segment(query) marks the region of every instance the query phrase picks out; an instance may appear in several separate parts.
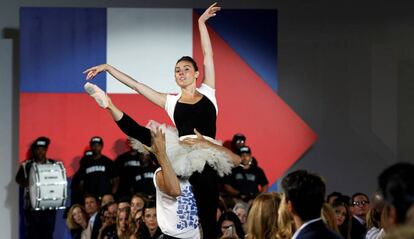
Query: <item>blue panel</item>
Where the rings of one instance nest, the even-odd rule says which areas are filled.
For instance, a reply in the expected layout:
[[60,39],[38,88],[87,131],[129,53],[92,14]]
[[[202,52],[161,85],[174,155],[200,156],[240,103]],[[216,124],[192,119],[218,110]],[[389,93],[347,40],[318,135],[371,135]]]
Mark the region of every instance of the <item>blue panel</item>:
[[[21,68],[20,75],[20,88],[21,92],[62,92],[66,93],[75,92],[83,92],[84,76],[81,72],[89,67],[106,62],[106,9],[59,8],[22,8],[20,11],[20,24],[21,28],[20,53]],[[106,86],[105,75],[101,74],[96,81],[104,90]]]
[[[275,92],[278,88],[277,65],[277,10],[221,10],[216,16],[207,22],[245,61]],[[205,9],[195,11],[201,15]]]

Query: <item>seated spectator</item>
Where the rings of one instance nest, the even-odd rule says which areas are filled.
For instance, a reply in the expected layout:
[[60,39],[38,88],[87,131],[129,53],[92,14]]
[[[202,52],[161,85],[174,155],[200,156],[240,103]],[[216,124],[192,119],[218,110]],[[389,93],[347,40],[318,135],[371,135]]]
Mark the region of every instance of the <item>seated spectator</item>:
[[369,209],[370,203],[368,196],[366,194],[358,192],[354,194],[351,198],[351,207],[350,207],[353,217],[352,216],[351,237],[353,239],[360,239],[365,238],[366,231],[366,216]]
[[85,210],[88,214],[89,218],[89,226],[91,229],[91,237],[92,239],[96,239],[98,237],[99,229],[100,229],[102,224],[101,219],[101,215],[99,212],[99,206],[100,204],[98,200],[94,195],[90,194],[86,194],[84,197],[84,206]]
[[333,203],[337,198],[342,196],[343,195],[339,192],[333,191],[335,192],[330,193],[327,197],[326,202],[331,205],[333,204]]
[[333,201],[332,206],[335,212],[336,218],[336,223],[338,227],[340,233],[344,239],[351,239],[350,235],[351,229],[351,225],[352,215],[350,211],[349,206],[339,198],[337,198],[337,199]]
[[339,239],[341,237],[325,225],[321,218],[321,211],[325,198],[325,184],[321,177],[315,174],[311,174],[305,170],[297,170],[284,177],[282,181],[282,188],[286,196],[287,209],[292,216],[297,230],[291,239],[318,239],[322,238],[327,239]]
[[401,162],[393,165],[384,170],[379,176],[378,180],[380,188],[384,198],[384,201],[390,205],[390,211],[391,221],[394,221],[394,226],[399,226],[403,225],[407,223],[407,215],[409,215],[410,209],[413,210],[414,196],[414,164]]
[[147,200],[145,196],[142,194],[136,193],[138,194],[134,194],[131,200],[131,213],[129,221],[130,221],[131,231],[132,229],[133,234],[137,234],[138,231],[142,222],[142,215],[143,209],[145,205],[146,200]]
[[106,194],[102,196],[101,203],[101,207],[105,205],[110,202],[114,202],[115,200],[113,195],[111,194]]
[[100,212],[102,216],[101,218],[102,222],[102,226],[99,230],[99,236],[96,238],[103,239],[113,239],[117,238],[116,221],[117,217],[118,207],[116,202],[110,202],[103,207]]
[[236,214],[235,214],[231,211],[229,211],[222,214],[218,221],[218,234],[220,238],[227,237],[242,239],[245,237],[245,234],[240,221]]
[[272,238],[276,238],[278,234],[278,210],[281,200],[280,194],[276,193],[264,193],[257,196],[254,200],[250,209],[248,217],[248,221],[247,238],[250,239]]
[[89,227],[88,229],[88,224],[89,218],[87,213],[84,208],[80,205],[79,204],[75,204],[69,209],[66,221],[67,226],[71,233],[73,239],[89,239],[91,236],[91,231]]
[[217,207],[216,220],[218,221],[221,215],[227,211],[228,211],[228,209],[226,205],[225,201],[223,197],[219,197],[218,208]]
[[153,200],[147,202],[146,206],[144,207],[143,216],[143,225],[139,230],[137,237],[139,239],[154,239],[160,237],[162,234],[161,230],[158,225],[157,218],[156,205],[155,201],[151,201]]
[[239,197],[245,201],[248,201],[252,199],[259,193],[267,192],[268,186],[268,181],[262,169],[256,165],[252,164],[252,160],[253,160],[250,148],[246,146],[241,147],[239,153],[242,160],[240,166],[233,168],[232,173],[223,179],[224,183],[224,188],[226,192],[233,196]]
[[376,239],[380,236],[378,235],[384,234],[384,229],[382,228],[381,221],[381,217],[384,206],[384,204],[382,200],[382,198],[377,192],[372,199],[371,207],[368,211],[367,215],[366,224],[367,230],[368,230],[366,234],[365,239]]
[[244,231],[246,231],[246,227],[245,226],[247,221],[248,205],[246,203],[242,202],[237,202],[233,209],[233,212],[237,215],[239,219],[242,224]]
[[340,234],[336,221],[336,216],[335,212],[332,208],[328,203],[324,203],[321,211],[321,215],[322,219],[324,222],[330,229],[338,234]]
[[120,211],[126,208],[131,208],[130,202],[130,198],[128,197],[123,197],[119,199],[118,204],[118,211]]
[[295,230],[295,225],[292,217],[288,210],[285,196],[282,192],[281,201],[278,210],[278,220],[277,222],[279,230],[278,231],[278,238],[281,239],[291,239]]
[[117,220],[116,218],[117,237],[119,239],[129,239],[131,235],[132,235],[131,230],[129,223],[130,209],[129,207],[126,207],[118,211]]

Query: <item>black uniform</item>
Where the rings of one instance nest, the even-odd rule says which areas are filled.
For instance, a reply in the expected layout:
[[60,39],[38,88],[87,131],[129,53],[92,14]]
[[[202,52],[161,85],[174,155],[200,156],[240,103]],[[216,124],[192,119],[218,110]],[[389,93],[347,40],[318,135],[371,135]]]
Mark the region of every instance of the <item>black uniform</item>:
[[[53,235],[55,223],[56,210],[44,210],[34,211],[30,203],[29,188],[24,186],[24,207],[23,205],[24,213],[24,220],[26,229],[25,233],[27,239],[53,239]],[[34,159],[27,160],[20,166],[16,176],[16,182],[24,182],[24,184],[28,185],[30,175],[30,171],[32,166],[34,162]],[[52,164],[56,162],[55,160],[47,159],[45,163]]]
[[140,159],[140,154],[138,153],[134,155],[132,154],[128,151],[118,156],[114,162],[117,169],[120,174],[120,179],[119,186],[117,194],[119,199],[120,198],[126,196],[131,196],[132,191],[134,182],[134,177],[136,173],[136,171],[140,169],[141,164]]
[[138,193],[139,192],[149,196],[150,197],[155,196],[155,187],[153,179],[155,170],[159,167],[152,163],[151,162],[148,166],[135,169],[133,180],[133,189],[134,193]]
[[259,192],[258,186],[264,186],[268,184],[268,181],[262,169],[258,167],[253,164],[251,164],[249,168],[245,169],[242,167],[237,167],[233,168],[232,173],[224,178],[224,183],[230,185],[235,189],[239,191],[241,195],[252,197],[256,196]]
[[101,157],[97,159],[89,158],[87,161],[86,159],[79,170],[80,179],[83,183],[83,188],[84,192],[94,195],[99,198],[106,194],[112,193],[112,184],[111,180],[118,176],[118,172],[114,164],[114,162],[107,157],[101,154]]

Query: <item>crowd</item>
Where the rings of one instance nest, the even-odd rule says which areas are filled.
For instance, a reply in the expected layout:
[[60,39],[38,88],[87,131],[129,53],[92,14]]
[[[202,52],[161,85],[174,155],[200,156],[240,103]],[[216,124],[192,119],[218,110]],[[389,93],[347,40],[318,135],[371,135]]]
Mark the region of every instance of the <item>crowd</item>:
[[[373,195],[369,196],[361,192],[355,192],[351,197],[338,192],[332,192],[325,198],[325,184],[322,177],[304,170],[293,171],[282,179],[281,192],[267,193],[268,182],[256,159],[252,155],[251,149],[245,145],[246,137],[237,133],[231,142],[231,149],[242,157],[241,166],[234,168],[231,174],[221,178],[219,199],[216,217],[217,224],[216,231],[217,238],[338,238],[351,239],[412,238],[414,234],[413,225],[414,165],[407,163],[399,163],[388,168],[378,177],[379,191]],[[71,188],[71,204],[66,214],[67,226],[73,238],[89,239],[93,238],[106,239],[117,238],[121,239],[172,238],[163,235],[158,223],[154,182],[154,172],[159,166],[156,155],[139,153],[132,148],[118,157],[113,161],[102,154],[103,138],[95,136],[90,139],[90,149],[81,160],[79,169],[73,177]],[[44,228],[38,237],[29,236],[28,238],[51,238],[53,231],[54,210],[33,211],[28,206],[25,215],[28,223],[28,233]],[[32,145],[32,158],[24,162],[16,176],[16,180],[21,186],[27,187],[28,165],[34,162],[54,163],[46,155],[50,140],[45,137],[39,137]]]

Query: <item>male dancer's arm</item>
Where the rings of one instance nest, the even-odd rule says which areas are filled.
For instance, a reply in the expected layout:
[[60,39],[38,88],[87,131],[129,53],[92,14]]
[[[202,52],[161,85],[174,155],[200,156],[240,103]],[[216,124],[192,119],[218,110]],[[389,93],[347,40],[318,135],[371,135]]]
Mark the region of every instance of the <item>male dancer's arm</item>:
[[155,156],[156,156],[161,167],[161,171],[156,174],[156,181],[157,185],[161,191],[172,197],[177,197],[181,195],[181,191],[179,181],[169,161],[166,153],[165,140],[165,134],[158,129],[154,132],[151,131],[152,139],[152,150]]

